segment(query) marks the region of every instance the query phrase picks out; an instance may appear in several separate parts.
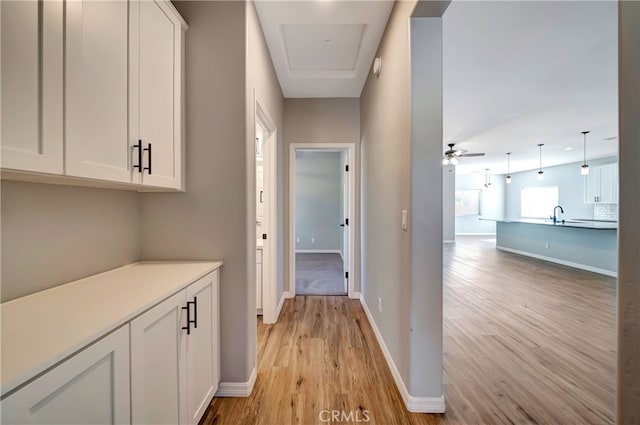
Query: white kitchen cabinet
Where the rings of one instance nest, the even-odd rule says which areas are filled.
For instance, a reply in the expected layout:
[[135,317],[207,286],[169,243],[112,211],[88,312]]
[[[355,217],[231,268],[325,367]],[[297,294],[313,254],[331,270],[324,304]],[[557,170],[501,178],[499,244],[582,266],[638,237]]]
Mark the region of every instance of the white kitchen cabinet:
[[148,311],[131,322],[131,376],[132,422],[138,424],[197,424],[207,408],[217,390],[219,380],[218,291],[218,272],[214,271]]
[[585,203],[590,204],[600,203],[611,204],[617,203],[618,184],[617,177],[617,164],[607,164],[602,166],[594,167],[590,170],[590,174],[585,177]]
[[257,261],[256,268],[256,298],[257,312],[260,316],[262,314],[263,304],[263,273],[262,256],[263,252],[261,247],[256,250],[256,257]]
[[129,330],[127,324],[101,339],[15,392],[2,401],[2,423],[9,424],[126,424],[130,422],[129,351]]
[[193,302],[194,325],[187,336],[187,400],[188,424],[197,424],[209,405],[218,388],[219,378],[219,338],[218,334],[219,312],[218,272],[213,272],[186,288],[186,295],[187,301]]
[[1,29],[1,61],[2,65],[1,80],[1,165],[3,169],[58,174],[63,173],[63,2],[59,0],[42,1],[0,1]]
[[[183,101],[184,33],[186,24],[169,0],[92,1],[82,0],[64,2],[57,0],[44,2],[27,0],[23,2],[2,1],[2,160],[3,178],[72,184],[135,188],[142,190],[183,189]],[[23,171],[49,174],[24,175]]]
[[128,132],[128,58],[129,48],[128,25],[128,3],[120,1],[71,1],[66,4],[66,149],[66,174],[70,176],[96,179],[126,183],[140,183],[139,173],[134,173],[132,153]]
[[132,19],[130,29],[131,39],[130,60],[131,84],[130,103],[132,140],[142,140],[144,168],[142,179],[143,185],[173,188],[180,188],[182,184],[182,94],[183,30],[186,26],[171,4],[165,1],[131,1],[129,5]]
[[186,353],[186,341],[182,327],[186,325],[186,315],[182,314],[186,306],[186,294],[183,290],[157,305],[131,322],[131,415],[133,424],[187,424],[186,396],[187,392]]

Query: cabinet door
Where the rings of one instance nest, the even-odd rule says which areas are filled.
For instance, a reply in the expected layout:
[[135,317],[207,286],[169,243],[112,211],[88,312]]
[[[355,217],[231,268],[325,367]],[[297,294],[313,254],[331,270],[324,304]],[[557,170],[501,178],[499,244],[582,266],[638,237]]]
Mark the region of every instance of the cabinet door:
[[590,174],[585,177],[585,203],[590,204],[597,203],[600,195],[600,169],[597,167],[590,169]]
[[597,200],[600,202],[609,204],[614,203],[614,164],[608,164],[600,167],[601,178],[600,179],[600,198]]
[[131,412],[132,422],[136,424],[182,424],[186,423],[186,331],[181,328],[187,323],[182,308],[186,306],[185,292],[181,291],[143,314],[131,322]]
[[128,4],[123,1],[70,1],[66,3],[66,175],[120,182],[132,182],[132,173],[128,126]]
[[2,65],[1,80],[1,166],[5,169],[62,174],[63,168],[63,1],[37,1],[28,0],[24,1],[0,1],[1,29],[1,61]]
[[143,159],[145,167],[152,169],[143,171],[142,180],[143,185],[173,188],[181,188],[181,92],[182,36],[181,26],[169,4],[161,0],[131,2],[132,16],[131,34],[138,39],[132,44],[131,55],[131,68],[137,72],[138,80],[132,80],[132,121],[137,130],[137,138],[141,139],[144,147],[151,146],[151,150],[146,151]]
[[196,320],[187,339],[187,394],[188,418],[189,424],[197,424],[209,405],[217,389],[219,380],[218,361],[218,330],[217,326],[218,304],[218,276],[217,271],[206,276],[187,288],[187,300],[194,303],[190,304],[192,319]]
[[80,352],[3,400],[1,404],[2,423],[21,424],[123,424],[130,423],[129,351],[129,329],[126,325]]

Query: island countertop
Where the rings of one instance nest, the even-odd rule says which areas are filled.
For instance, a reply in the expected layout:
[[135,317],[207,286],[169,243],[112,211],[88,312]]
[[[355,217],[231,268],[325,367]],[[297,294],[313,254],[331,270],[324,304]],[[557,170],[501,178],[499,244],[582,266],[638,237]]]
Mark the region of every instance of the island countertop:
[[565,227],[589,229],[602,230],[617,230],[618,226],[618,222],[602,221],[596,221],[577,219],[560,220],[555,223],[549,219],[545,220],[541,219],[528,219],[524,218],[518,219],[496,219],[482,218],[481,220],[495,221],[502,223],[514,223],[529,224],[550,226],[559,227]]

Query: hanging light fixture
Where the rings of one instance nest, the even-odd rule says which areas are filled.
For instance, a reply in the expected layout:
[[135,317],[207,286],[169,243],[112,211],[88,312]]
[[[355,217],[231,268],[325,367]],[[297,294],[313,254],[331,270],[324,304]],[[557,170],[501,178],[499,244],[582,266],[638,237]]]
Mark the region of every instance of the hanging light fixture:
[[510,158],[511,152],[510,152],[505,155],[507,155],[508,165],[508,170],[507,175],[505,180],[507,185],[512,183],[512,178],[510,174]]
[[584,161],[581,167],[581,175],[585,176],[590,174],[589,173],[589,166],[586,161],[586,135],[590,132],[588,131],[584,131],[582,132],[584,139],[584,145],[583,149],[584,155]]
[[543,180],[544,176],[544,172],[542,170],[542,146],[544,146],[544,144],[538,144],[539,149],[540,153],[539,152],[540,161],[539,170],[537,174],[537,179],[539,180]]
[[454,157],[447,157],[443,159],[442,164],[445,165],[454,165],[454,166],[458,164],[458,159]]
[[489,188],[491,186],[490,177],[490,169],[486,168],[488,169],[485,169],[485,182],[484,186],[485,188]]

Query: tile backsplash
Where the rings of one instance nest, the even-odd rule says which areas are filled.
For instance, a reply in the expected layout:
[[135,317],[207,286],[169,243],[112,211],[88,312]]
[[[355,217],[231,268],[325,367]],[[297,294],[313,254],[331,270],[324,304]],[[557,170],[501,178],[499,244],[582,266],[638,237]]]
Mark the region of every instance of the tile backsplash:
[[618,204],[594,204],[594,219],[599,220],[611,220],[618,221]]

